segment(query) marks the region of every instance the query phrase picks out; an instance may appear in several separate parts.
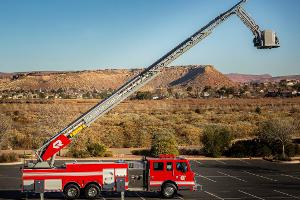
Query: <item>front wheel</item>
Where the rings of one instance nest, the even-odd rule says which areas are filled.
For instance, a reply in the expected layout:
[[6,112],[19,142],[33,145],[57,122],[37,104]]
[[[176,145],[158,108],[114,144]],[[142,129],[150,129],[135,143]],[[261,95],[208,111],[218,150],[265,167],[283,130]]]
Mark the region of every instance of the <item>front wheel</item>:
[[79,197],[80,195],[80,188],[75,184],[71,184],[67,185],[64,189],[64,194],[67,199],[75,199]]
[[165,198],[173,198],[177,191],[177,189],[175,185],[171,183],[167,183],[163,185],[162,188],[162,196]]
[[89,184],[85,189],[85,197],[89,199],[92,199],[98,197],[100,193],[100,189],[98,185],[94,184]]

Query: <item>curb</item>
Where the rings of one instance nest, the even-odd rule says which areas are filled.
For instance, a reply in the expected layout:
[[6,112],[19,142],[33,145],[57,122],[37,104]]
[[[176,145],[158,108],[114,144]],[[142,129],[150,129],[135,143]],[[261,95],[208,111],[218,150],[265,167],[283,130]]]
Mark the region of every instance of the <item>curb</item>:
[[0,166],[15,165],[24,164],[22,163],[24,162],[20,161],[19,162],[5,163],[0,163]]
[[278,161],[278,163],[287,164],[296,164],[300,163],[300,161],[298,160],[294,160],[290,161]]
[[[278,160],[270,159],[263,158],[263,160],[264,160],[275,163],[286,164],[296,164],[300,163],[300,160],[296,160],[286,161],[282,161]],[[299,159],[299,157],[295,157],[295,159]]]

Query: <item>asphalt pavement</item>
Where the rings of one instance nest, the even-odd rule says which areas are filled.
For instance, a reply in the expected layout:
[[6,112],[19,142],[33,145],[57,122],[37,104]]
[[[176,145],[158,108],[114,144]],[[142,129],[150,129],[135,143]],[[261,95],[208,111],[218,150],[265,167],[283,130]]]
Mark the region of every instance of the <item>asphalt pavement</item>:
[[[242,159],[238,160],[205,160],[191,161],[192,168],[197,175],[196,181],[204,188],[200,191],[190,192],[192,191],[179,191],[179,194],[174,199],[194,200],[201,199],[209,200],[212,199],[226,200],[251,199],[270,200],[287,199],[300,199],[300,164],[288,164],[276,163],[263,160],[251,159]],[[19,169],[21,165],[11,165],[9,166],[0,166],[0,199],[21,199],[20,187],[21,182]],[[162,197],[157,193],[147,192],[126,192],[125,200],[158,200]],[[99,199],[106,200],[120,200],[120,193],[104,193]],[[45,193],[45,199],[65,199],[61,193]],[[39,199],[39,196],[32,194],[22,199]]]

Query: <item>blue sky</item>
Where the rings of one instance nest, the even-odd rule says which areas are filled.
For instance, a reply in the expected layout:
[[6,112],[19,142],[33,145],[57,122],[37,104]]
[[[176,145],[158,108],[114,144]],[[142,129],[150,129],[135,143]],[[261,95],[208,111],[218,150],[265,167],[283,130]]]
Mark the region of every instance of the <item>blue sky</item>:
[[[233,5],[238,0],[86,0],[43,0],[28,0],[24,1],[12,0],[0,0],[0,72],[48,70],[77,70],[111,68],[128,68],[145,67],[149,65],[210,20]],[[237,17],[233,16],[219,27],[207,38],[174,62],[171,65],[202,64],[211,64],[224,73],[232,72],[258,74],[268,73],[274,75],[300,74],[300,22],[300,0],[249,0],[244,7],[263,29],[274,29],[280,37],[281,48],[270,50],[258,50],[252,46],[252,34]]]

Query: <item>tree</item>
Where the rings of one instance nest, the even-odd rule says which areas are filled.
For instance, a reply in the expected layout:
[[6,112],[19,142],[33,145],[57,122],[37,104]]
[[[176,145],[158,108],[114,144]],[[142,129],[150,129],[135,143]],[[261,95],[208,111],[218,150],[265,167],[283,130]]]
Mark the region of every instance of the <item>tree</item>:
[[168,154],[177,155],[179,154],[178,147],[176,140],[173,134],[167,131],[167,130],[163,130],[155,134],[152,140],[151,150],[150,151],[152,156],[155,157],[159,157],[159,155],[164,154]]
[[188,86],[186,90],[186,91],[190,92],[194,89],[190,86]]
[[201,141],[204,147],[204,152],[209,156],[216,157],[220,157],[229,147],[231,143],[232,137],[229,130],[226,128],[222,126],[216,125],[211,125],[213,126],[208,126],[204,129],[203,134],[201,137]]
[[293,87],[295,90],[300,91],[300,83],[296,83]]
[[152,95],[151,92],[147,91],[143,92],[139,91],[136,93],[136,97],[135,98],[139,100],[152,99]]
[[235,91],[236,90],[232,87],[227,88],[225,90],[227,95],[233,95]]
[[258,130],[258,135],[259,139],[260,139],[267,142],[275,144],[276,143],[280,143],[282,154],[282,158],[285,159],[286,157],[285,148],[289,143],[290,145],[292,137],[295,132],[296,128],[292,120],[293,119],[286,118],[284,119],[276,118],[274,119],[270,119],[263,122],[259,125]]
[[211,86],[205,86],[203,90],[203,92],[207,92],[212,89]]

